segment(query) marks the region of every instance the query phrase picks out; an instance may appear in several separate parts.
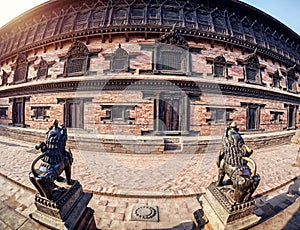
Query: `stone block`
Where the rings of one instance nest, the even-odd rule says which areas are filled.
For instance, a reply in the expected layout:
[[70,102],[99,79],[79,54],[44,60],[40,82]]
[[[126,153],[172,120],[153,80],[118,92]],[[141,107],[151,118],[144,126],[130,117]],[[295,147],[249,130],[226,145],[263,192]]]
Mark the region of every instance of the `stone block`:
[[82,191],[82,187],[78,181],[74,181],[74,183],[69,187],[66,185],[67,190],[57,199],[53,201],[40,196],[38,193],[36,196],[35,203],[37,210],[30,215],[31,218],[41,224],[51,229],[58,229],[56,230],[67,229],[69,230],[74,229],[96,229],[94,217],[94,211],[90,208],[87,207],[88,204],[92,197],[92,193],[86,193]]
[[202,205],[205,215],[208,219],[209,223],[214,230],[225,230],[243,229],[252,226],[258,222],[261,218],[254,214],[254,200],[241,204],[237,204],[231,199],[221,191],[212,182],[207,189],[206,193],[202,196],[201,196],[199,201]]

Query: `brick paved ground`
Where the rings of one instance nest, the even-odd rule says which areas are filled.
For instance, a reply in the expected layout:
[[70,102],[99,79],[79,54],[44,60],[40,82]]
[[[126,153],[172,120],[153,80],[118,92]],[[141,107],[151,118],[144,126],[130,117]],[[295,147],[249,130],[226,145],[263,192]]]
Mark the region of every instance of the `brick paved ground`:
[[[204,192],[207,185],[212,181],[216,180],[217,169],[215,163],[216,153],[209,153],[189,155],[181,154],[151,155],[95,153],[84,151],[73,150],[75,160],[73,167],[73,178],[80,181],[86,191],[93,191],[94,195],[89,206],[94,209],[97,227],[103,229],[142,229],[169,228],[190,229],[192,224],[192,213],[200,207],[196,198],[197,193]],[[298,197],[299,181],[290,181],[300,174],[300,168],[291,166],[295,161],[298,145],[292,144],[283,146],[278,146],[258,150],[254,152],[253,156],[258,166],[258,172],[261,176],[261,182],[255,194],[263,194],[257,200],[258,208],[256,212],[265,219],[289,207],[294,207],[286,217],[292,217],[295,207],[291,205],[299,203]],[[0,181],[0,199],[26,217],[34,210],[33,201],[34,189],[28,179],[31,162],[38,152],[34,148],[34,144],[15,140],[0,136],[0,174],[8,177],[13,183],[2,177]],[[130,221],[131,212],[134,205],[149,205],[158,206],[160,222],[152,222]],[[0,206],[1,214],[6,213],[7,206]],[[5,216],[0,216],[0,224],[4,224]],[[17,229],[13,226],[6,229]],[[288,185],[281,186],[289,181]],[[295,191],[289,193],[286,191]],[[202,173],[207,170],[206,174]]]

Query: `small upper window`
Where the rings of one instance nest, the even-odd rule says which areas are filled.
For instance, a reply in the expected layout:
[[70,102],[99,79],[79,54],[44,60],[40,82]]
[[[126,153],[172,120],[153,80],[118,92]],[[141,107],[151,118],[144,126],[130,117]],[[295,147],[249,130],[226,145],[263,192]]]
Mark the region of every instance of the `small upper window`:
[[28,69],[29,62],[28,64],[28,62],[25,54],[19,54],[17,58],[15,70],[14,75],[14,82],[15,84],[22,83],[27,81]]
[[114,53],[111,58],[111,62],[110,67],[111,71],[128,71],[129,69],[129,56],[127,51],[122,48],[121,47],[120,43],[119,46],[117,50]]
[[261,80],[260,69],[260,64],[257,56],[253,54],[248,57],[245,63],[245,80],[247,83],[262,84]]
[[226,61],[224,57],[223,56],[219,56],[215,58],[213,62],[213,74],[215,77],[219,77],[226,76]]

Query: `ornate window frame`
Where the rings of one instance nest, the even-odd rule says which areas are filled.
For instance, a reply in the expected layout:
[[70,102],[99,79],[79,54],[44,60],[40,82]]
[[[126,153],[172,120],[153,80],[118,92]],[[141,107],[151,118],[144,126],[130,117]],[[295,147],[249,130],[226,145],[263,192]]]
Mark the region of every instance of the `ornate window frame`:
[[18,84],[22,83],[27,82],[28,72],[29,62],[27,59],[26,55],[22,53],[19,53],[16,60],[16,65],[14,71],[14,75],[13,80],[14,84]]
[[246,130],[248,131],[252,131],[261,130],[260,127],[260,123],[261,117],[260,119],[261,113],[261,109],[265,107],[265,104],[261,104],[249,103],[241,102],[241,106],[246,108]]
[[296,73],[294,67],[291,67],[287,69],[286,78],[287,91],[293,93],[297,93],[297,83],[298,79],[296,75]]
[[50,106],[31,106],[31,119],[34,120],[43,120],[48,121],[48,120],[50,117]]
[[168,74],[191,75],[191,64],[189,48],[187,41],[181,36],[177,34],[173,28],[169,33],[164,35],[157,40],[154,48],[154,52],[153,57],[154,55],[153,72],[156,74],[160,73],[161,74]]
[[7,119],[8,117],[7,112],[8,114],[8,107],[6,106],[2,107],[4,106],[0,106],[0,119]]
[[[64,71],[63,76],[66,77],[76,76],[87,75],[89,67],[90,55],[89,51],[86,45],[84,45],[81,41],[77,40],[76,40],[71,46],[68,51],[66,56],[66,60],[64,66]],[[81,63],[81,69],[79,66]]]
[[215,106],[211,106],[213,107],[206,107],[206,111],[211,113],[211,118],[207,119],[206,122],[210,124],[227,124],[227,123],[232,121],[233,119],[230,118],[230,114],[236,109],[232,108],[226,107],[219,106],[221,107]]
[[117,104],[115,105],[101,105],[101,109],[105,111],[105,116],[104,116],[99,119],[105,123],[108,121],[113,122],[130,122],[135,120],[135,117],[131,117],[130,112],[135,110],[136,105]]
[[257,55],[253,54],[249,56],[248,56],[245,62],[244,63],[244,72],[245,82],[248,83],[260,85],[262,85],[262,81],[260,64]]

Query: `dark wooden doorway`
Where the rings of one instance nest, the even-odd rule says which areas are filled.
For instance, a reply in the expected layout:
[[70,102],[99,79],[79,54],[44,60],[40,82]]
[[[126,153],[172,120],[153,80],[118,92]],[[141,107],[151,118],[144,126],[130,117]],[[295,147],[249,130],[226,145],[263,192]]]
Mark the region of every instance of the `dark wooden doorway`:
[[12,114],[12,122],[13,126],[17,126],[24,127],[25,125],[25,103],[26,99],[24,98],[15,98],[13,99]]

